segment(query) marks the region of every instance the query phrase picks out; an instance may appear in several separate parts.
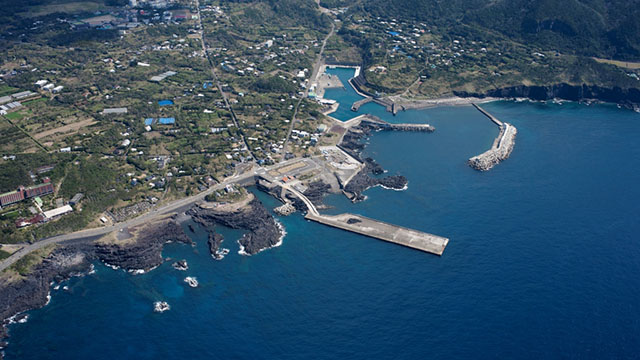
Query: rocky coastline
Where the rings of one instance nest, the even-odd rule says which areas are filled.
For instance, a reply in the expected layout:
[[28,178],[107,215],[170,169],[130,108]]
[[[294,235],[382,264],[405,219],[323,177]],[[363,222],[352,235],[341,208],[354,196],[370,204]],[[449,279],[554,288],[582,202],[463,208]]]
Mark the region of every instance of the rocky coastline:
[[[309,184],[307,188],[303,193],[319,210],[327,207],[323,202],[324,197],[331,192],[331,185],[328,184],[320,180],[313,182]],[[287,193],[287,200],[294,206],[297,211],[303,212],[307,211],[307,207],[302,200],[297,197]]]
[[362,152],[366,146],[362,143],[362,139],[371,134],[372,131],[380,130],[375,124],[369,123],[362,123],[350,128],[339,145],[341,149],[365,165],[343,188],[344,192],[351,200],[355,202],[364,200],[365,198],[362,194],[365,190],[379,185],[389,189],[400,190],[405,189],[408,183],[406,177],[399,175],[395,175],[380,177],[374,177],[370,175],[382,175],[385,171],[375,160],[369,157],[364,159],[362,157]]
[[254,198],[247,206],[236,211],[232,212],[225,212],[199,207],[194,207],[187,212],[195,221],[203,226],[208,230],[210,234],[214,231],[216,225],[222,225],[234,229],[242,229],[248,231],[237,241],[241,247],[241,253],[249,255],[254,255],[261,251],[275,246],[279,243],[282,233],[274,218],[257,198]]
[[5,346],[8,335],[6,327],[10,322],[11,317],[29,310],[42,307],[48,303],[50,288],[52,283],[59,283],[68,279],[73,276],[86,274],[92,267],[91,263],[98,260],[113,267],[119,267],[128,271],[147,271],[160,265],[163,261],[161,252],[164,244],[168,242],[175,241],[191,244],[191,240],[182,230],[181,226],[172,219],[163,223],[150,225],[142,229],[134,242],[119,244],[107,244],[98,242],[82,243],[72,243],[59,245],[40,263],[35,265],[26,276],[0,277],[0,318],[2,322],[0,328],[0,350]]
[[637,109],[640,104],[640,89],[636,88],[623,88],[615,87],[611,88],[594,85],[573,85],[565,83],[543,86],[530,86],[522,85],[500,88],[478,93],[474,92],[458,91],[453,92],[456,96],[463,97],[485,98],[489,97],[506,99],[525,98],[538,101],[543,101],[557,99],[572,101],[596,101],[614,103],[632,109]]
[[192,241],[184,232],[181,226],[174,221],[170,221],[158,226],[154,226],[140,234],[134,243],[122,245],[114,244],[103,244],[99,243],[94,246],[93,253],[94,257],[109,265],[122,268],[126,270],[142,270],[147,271],[156,267],[162,264],[163,260],[161,252],[164,244],[171,241],[176,241],[191,245]]
[[219,260],[222,258],[220,254],[220,247],[223,241],[224,241],[224,237],[220,234],[217,233],[213,231],[210,231],[208,235],[208,244],[211,256],[216,259]]

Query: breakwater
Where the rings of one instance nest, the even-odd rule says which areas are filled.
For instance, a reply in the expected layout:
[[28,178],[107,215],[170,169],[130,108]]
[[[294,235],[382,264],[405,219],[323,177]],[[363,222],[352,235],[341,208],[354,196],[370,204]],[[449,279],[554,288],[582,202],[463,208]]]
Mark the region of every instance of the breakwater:
[[480,171],[485,171],[489,170],[502,161],[509,157],[515,144],[515,138],[518,130],[511,124],[503,122],[498,119],[476,104],[472,105],[499,127],[500,131],[498,136],[494,141],[492,147],[487,151],[479,155],[473,157],[468,160],[468,164],[473,168]]
[[320,215],[309,211],[305,218],[319,223],[370,237],[404,246],[441,256],[450,239],[439,236],[395,225],[353,214],[345,213],[338,215]]
[[360,123],[361,125],[373,127],[377,129],[391,131],[408,131],[427,132],[431,132],[436,131],[434,127],[428,124],[421,124],[407,123],[395,124],[389,123],[375,116],[371,115],[366,115],[361,118]]

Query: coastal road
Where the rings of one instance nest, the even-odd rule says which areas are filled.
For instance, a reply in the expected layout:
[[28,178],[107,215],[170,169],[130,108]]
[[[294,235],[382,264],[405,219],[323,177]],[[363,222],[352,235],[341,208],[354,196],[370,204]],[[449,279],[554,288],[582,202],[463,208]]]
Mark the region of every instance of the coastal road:
[[308,95],[309,88],[316,78],[318,74],[320,68],[322,64],[322,58],[325,47],[328,40],[335,32],[335,25],[333,20],[331,24],[331,29],[328,35],[324,39],[322,43],[320,51],[317,56],[310,79],[309,86],[304,90],[303,94],[295,106],[294,113],[292,117],[291,122],[283,147],[282,161],[284,161],[292,131],[296,122],[296,117],[301,103]]
[[119,223],[104,227],[88,229],[43,239],[35,243],[26,246],[0,262],[0,273],[6,269],[28,253],[38,250],[50,245],[72,240],[87,239],[94,239],[112,232],[120,231],[126,228],[137,226],[148,222],[160,216],[170,214],[181,208],[191,205],[202,200],[208,195],[217,190],[221,190],[227,185],[241,182],[257,175],[263,174],[273,169],[288,165],[301,160],[298,158],[294,158],[282,163],[266,167],[255,168],[242,174],[235,175],[226,179],[222,182],[202,192],[192,196],[176,200],[165,205],[152,209],[148,212],[138,217]]

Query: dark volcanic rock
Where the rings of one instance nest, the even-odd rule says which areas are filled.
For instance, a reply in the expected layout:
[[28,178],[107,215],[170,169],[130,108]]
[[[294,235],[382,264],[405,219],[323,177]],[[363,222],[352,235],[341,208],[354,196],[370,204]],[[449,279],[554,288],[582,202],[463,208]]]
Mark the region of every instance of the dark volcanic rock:
[[135,243],[123,245],[109,244],[96,244],[94,252],[96,258],[108,264],[121,267],[127,270],[132,270],[139,269],[148,270],[161,264],[163,261],[161,253],[163,246],[166,242],[175,241],[191,244],[192,240],[185,234],[181,226],[172,220],[156,227],[148,227],[141,231]]
[[634,88],[628,88],[624,89],[618,87],[608,88],[592,85],[572,85],[563,83],[546,86],[529,86],[521,85],[490,90],[483,93],[472,93],[461,91],[453,93],[461,97],[487,97],[510,98],[526,98],[534,100],[540,100],[561,99],[574,101],[587,100],[594,100],[621,104],[630,107],[634,105],[640,104],[640,89]]
[[249,231],[237,241],[243,248],[245,253],[252,255],[257,253],[262,250],[272,247],[278,243],[281,233],[273,217],[256,197],[244,208],[234,212],[223,212],[195,207],[187,212],[195,221],[210,229],[209,232],[213,231],[213,227],[217,224],[229,227],[235,229],[244,229]]
[[[191,239],[183,232],[182,227],[173,220],[152,228],[148,227],[141,230],[136,242],[128,245],[85,243],[61,245],[38,265],[24,278],[13,281],[0,280],[0,319],[5,319],[21,312],[45,306],[52,281],[60,282],[75,274],[86,272],[90,267],[90,261],[101,260],[111,265],[119,266],[127,270],[140,269],[148,270],[162,263],[161,253],[163,244],[169,241],[178,241],[186,243],[192,243]],[[0,327],[0,340],[7,335],[5,327]]]
[[387,188],[399,190],[404,188],[408,182],[406,177],[400,175],[388,176],[378,178],[369,176],[370,173],[379,174],[383,172],[382,167],[370,158],[365,160],[365,167],[343,188],[347,192],[353,194],[352,201],[360,201],[364,199],[362,192],[372,187],[381,185]]
[[[321,180],[319,180],[309,184],[307,188],[304,192],[304,194],[316,207],[321,209],[326,207],[323,202],[324,196],[330,193],[331,187],[329,184],[327,184]],[[308,210],[304,202],[297,197],[292,195],[288,193],[287,197],[291,202],[297,211],[304,212]]]
[[[89,257],[82,251],[73,247],[60,247],[54,251],[38,265],[24,278],[12,281],[0,280],[0,319],[5,319],[24,311],[44,306],[47,302],[47,298],[50,288],[50,283],[54,281],[60,282],[70,277],[74,274],[79,273],[86,272],[90,267]],[[0,341],[7,336],[5,325],[7,324],[7,320],[5,320],[0,328]]]
[[344,187],[344,191],[351,194],[352,201],[360,201],[364,199],[362,192],[369,188],[379,185],[389,188],[399,190],[404,188],[408,182],[404,176],[398,175],[382,177],[371,177],[369,174],[379,175],[384,173],[384,169],[373,159],[369,157],[362,160],[361,155],[364,146],[361,142],[362,138],[370,134],[372,130],[377,130],[375,124],[367,123],[363,123],[350,129],[344,137],[340,145],[341,148],[355,158],[365,163],[365,167],[360,172],[354,176],[348,184]]
[[224,237],[220,234],[210,231],[208,237],[208,243],[211,255],[214,257],[218,257],[217,253],[219,249],[221,244],[224,240]]

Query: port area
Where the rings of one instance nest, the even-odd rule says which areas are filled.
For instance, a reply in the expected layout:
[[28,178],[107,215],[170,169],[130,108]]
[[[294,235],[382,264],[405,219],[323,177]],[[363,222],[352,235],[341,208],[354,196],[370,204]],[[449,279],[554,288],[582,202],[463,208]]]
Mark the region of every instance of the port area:
[[338,215],[322,215],[309,211],[305,217],[306,219],[337,228],[400,245],[430,253],[441,256],[450,239],[447,238],[395,225],[372,219],[359,215],[345,213]]

